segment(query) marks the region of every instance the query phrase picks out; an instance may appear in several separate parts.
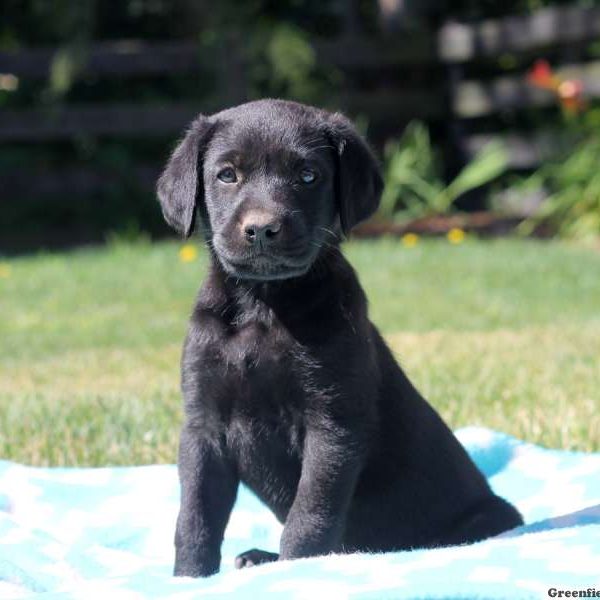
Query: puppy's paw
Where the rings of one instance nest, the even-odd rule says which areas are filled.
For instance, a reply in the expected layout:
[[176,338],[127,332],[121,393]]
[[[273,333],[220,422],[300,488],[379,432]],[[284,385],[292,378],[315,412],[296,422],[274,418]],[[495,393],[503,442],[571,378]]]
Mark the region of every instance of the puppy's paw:
[[206,548],[199,547],[195,544],[183,545],[176,545],[175,560],[173,575],[176,577],[208,577],[215,574],[219,571],[220,561],[220,552],[208,552]]
[[235,568],[238,569],[255,566],[265,563],[277,561],[280,556],[277,554],[253,548],[238,555],[235,560]]

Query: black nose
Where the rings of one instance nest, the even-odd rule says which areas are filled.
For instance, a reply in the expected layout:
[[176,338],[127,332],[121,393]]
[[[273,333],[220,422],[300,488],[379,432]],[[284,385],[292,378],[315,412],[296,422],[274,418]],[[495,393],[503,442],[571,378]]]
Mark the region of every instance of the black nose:
[[281,222],[273,218],[272,215],[267,215],[263,213],[249,213],[243,221],[241,226],[245,240],[252,244],[268,244],[274,241],[281,230]]

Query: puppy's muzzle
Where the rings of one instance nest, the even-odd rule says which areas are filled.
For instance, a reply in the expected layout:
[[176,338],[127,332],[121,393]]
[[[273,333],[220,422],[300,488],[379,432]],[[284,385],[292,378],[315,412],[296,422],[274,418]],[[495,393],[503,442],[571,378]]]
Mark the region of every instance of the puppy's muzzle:
[[254,210],[247,212],[241,222],[240,227],[242,236],[246,243],[257,248],[265,248],[271,246],[277,242],[281,236],[282,225],[282,221],[270,212]]

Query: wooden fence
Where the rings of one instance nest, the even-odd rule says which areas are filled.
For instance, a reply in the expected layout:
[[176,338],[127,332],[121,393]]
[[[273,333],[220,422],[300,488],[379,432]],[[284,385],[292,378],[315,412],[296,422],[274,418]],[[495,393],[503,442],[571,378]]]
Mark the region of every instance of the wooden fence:
[[[566,64],[557,70],[566,77],[582,80],[587,96],[600,98],[600,60],[584,60],[589,44],[600,38],[600,8],[552,8],[540,10],[529,16],[509,17],[470,24],[449,21],[435,31],[415,31],[375,38],[346,34],[335,40],[313,42],[318,63],[336,66],[344,75],[344,83],[330,103],[354,115],[365,115],[381,138],[396,133],[412,117],[449,125],[453,144],[467,157],[491,139],[502,139],[507,146],[514,168],[532,168],[545,157],[549,133],[542,130],[528,135],[518,131],[508,133],[488,128],[485,135],[478,133],[478,122],[500,115],[514,114],[555,104],[554,94],[531,87],[523,73],[535,58],[548,55]],[[31,144],[64,140],[80,136],[144,138],[176,136],[198,111],[208,112],[245,100],[245,87],[238,81],[233,85],[221,80],[218,98],[200,106],[183,103],[164,105],[129,103],[53,107],[53,109],[3,110],[0,114],[0,144]],[[186,41],[151,43],[124,41],[96,43],[90,48],[79,77],[97,76],[128,82],[140,77],[197,73],[201,66],[197,43]],[[40,194],[59,194],[61,189],[83,193],[111,184],[111,178],[97,172],[67,170],[45,174],[34,182],[25,168],[2,176],[0,199],[11,199],[27,190]],[[11,74],[21,81],[48,79],[56,48],[40,48],[0,53],[0,74]],[[141,165],[132,173],[142,187],[150,186],[158,170],[158,165]],[[236,52],[225,52],[220,58],[227,59],[234,72],[244,74]],[[424,82],[412,74],[429,71],[430,79]],[[518,65],[507,70],[506,64]]]

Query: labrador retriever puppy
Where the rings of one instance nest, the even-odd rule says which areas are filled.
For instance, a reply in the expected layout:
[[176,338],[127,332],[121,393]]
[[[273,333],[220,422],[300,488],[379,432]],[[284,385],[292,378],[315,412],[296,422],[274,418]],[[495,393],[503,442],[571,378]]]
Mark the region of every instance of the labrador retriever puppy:
[[382,552],[474,542],[522,524],[518,510],[494,494],[454,435],[406,377],[368,316],[366,297],[352,268],[340,252],[339,242],[354,226],[377,210],[383,180],[371,151],[346,117],[289,101],[260,100],[196,119],[173,153],[158,183],[158,195],[166,221],[185,237],[191,234],[197,219],[210,252],[210,268],[193,310],[182,356],[182,387],[185,409],[178,464],[181,487],[181,504],[175,533],[175,576],[208,576],[219,571],[223,536],[241,481],[265,503],[284,526],[278,554],[254,549],[237,556],[236,567],[338,552]]

